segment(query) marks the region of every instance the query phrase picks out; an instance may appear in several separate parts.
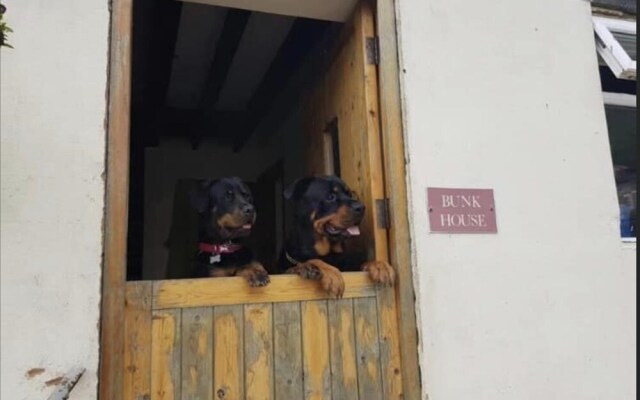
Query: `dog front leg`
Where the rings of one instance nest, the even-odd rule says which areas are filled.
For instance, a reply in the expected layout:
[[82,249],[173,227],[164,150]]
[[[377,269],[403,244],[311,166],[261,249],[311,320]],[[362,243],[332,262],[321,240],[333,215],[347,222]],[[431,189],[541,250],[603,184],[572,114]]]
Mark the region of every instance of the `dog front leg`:
[[388,263],[381,261],[377,261],[368,261],[362,264],[361,269],[363,271],[368,272],[370,279],[377,284],[393,286],[395,279],[395,271]]
[[253,261],[248,264],[244,266],[238,268],[235,275],[244,277],[248,282],[250,286],[255,287],[259,287],[268,285],[270,283],[270,279],[268,273],[261,263]]
[[295,266],[286,271],[289,273],[297,274],[305,279],[316,280],[320,281],[322,288],[331,295],[337,298],[342,298],[345,288],[345,284],[344,279],[340,271],[335,267],[319,259],[311,259]]

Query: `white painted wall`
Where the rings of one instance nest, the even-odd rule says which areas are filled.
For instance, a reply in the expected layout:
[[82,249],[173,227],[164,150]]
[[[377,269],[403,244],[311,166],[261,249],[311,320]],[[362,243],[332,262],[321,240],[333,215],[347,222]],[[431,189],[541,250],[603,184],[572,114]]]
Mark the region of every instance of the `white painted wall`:
[[[635,399],[636,323],[635,245],[625,249],[619,238],[617,200],[598,75],[589,4],[582,0],[398,0],[406,123],[415,274],[418,297],[423,383],[430,400]],[[427,187],[494,188],[498,223],[498,235],[446,235],[429,233],[425,191]]]
[[[617,207],[587,1],[579,0],[478,0],[398,0],[409,156],[412,226],[424,383],[431,400],[626,399],[635,398],[635,293],[635,245],[622,245],[618,237]],[[106,0],[67,0],[63,5],[41,0],[8,3],[7,21],[15,31],[10,37],[15,49],[0,49],[1,269],[1,397],[9,399],[45,398],[53,389],[44,383],[79,365],[88,368],[71,399],[95,399],[97,378],[100,271],[102,244],[105,97],[109,16]],[[427,186],[494,187],[500,232],[496,235],[432,235],[428,233],[425,190]],[[27,370],[43,367],[44,372],[28,379]]]
[[[96,399],[99,352],[99,313],[104,185],[106,84],[109,13],[107,0],[68,0],[61,3],[44,0],[2,2],[9,7],[4,19],[14,29],[9,39],[15,49],[0,49],[1,211],[1,398],[16,400],[46,399],[55,388],[44,383],[64,374],[74,367],[85,367],[87,371],[73,392],[72,399]],[[42,373],[29,378],[26,371],[43,367]]]

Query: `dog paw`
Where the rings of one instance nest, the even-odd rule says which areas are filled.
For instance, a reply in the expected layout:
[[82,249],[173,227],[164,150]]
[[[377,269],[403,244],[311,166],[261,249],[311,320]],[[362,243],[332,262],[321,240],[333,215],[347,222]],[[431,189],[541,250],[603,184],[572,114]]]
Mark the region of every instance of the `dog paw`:
[[247,280],[250,286],[255,287],[260,287],[268,285],[270,282],[270,278],[267,272],[265,271],[255,271],[254,273],[247,277]]
[[381,261],[366,261],[362,266],[361,270],[368,272],[370,279],[377,284],[385,285],[389,286],[393,286],[395,279],[395,271],[388,263]]
[[259,262],[254,262],[240,269],[236,274],[245,278],[251,287],[260,287],[268,285],[270,282],[270,278],[267,271],[265,269]]
[[322,276],[320,280],[320,283],[323,289],[332,296],[338,298],[342,298],[345,290],[345,282],[343,277],[341,273],[337,268],[333,267],[329,268],[325,267],[322,272]]
[[287,270],[287,273],[297,274],[303,278],[311,280],[319,280],[322,288],[329,294],[338,298],[343,296],[345,288],[345,282],[340,270],[320,260],[309,260],[309,261],[299,264]]
[[303,278],[311,280],[319,280],[322,278],[322,274],[318,268],[311,264],[307,263],[301,263],[287,270],[287,273],[296,274]]

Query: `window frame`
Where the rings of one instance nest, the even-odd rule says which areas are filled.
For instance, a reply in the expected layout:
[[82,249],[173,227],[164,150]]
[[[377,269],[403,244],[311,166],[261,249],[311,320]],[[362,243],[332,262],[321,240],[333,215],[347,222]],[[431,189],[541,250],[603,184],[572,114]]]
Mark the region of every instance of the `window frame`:
[[637,108],[637,104],[636,95],[625,93],[615,92],[611,92],[603,91],[603,101],[605,105],[617,106],[624,107],[633,108]]
[[[637,97],[636,95],[624,93],[603,91],[603,102],[604,106],[616,106],[630,108],[635,108],[637,111]],[[634,245],[638,242],[636,237],[621,237],[622,243],[629,243]]]
[[635,22],[617,19],[593,16],[593,23],[596,40],[596,47],[599,54],[616,77],[619,79],[636,80],[636,60],[633,60],[615,37],[612,32],[636,35],[636,26]]

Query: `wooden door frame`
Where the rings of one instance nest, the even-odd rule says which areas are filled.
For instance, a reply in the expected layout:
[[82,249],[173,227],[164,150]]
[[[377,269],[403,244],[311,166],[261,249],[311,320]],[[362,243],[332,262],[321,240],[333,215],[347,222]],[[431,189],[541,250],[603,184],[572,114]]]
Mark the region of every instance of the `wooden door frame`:
[[[104,221],[104,248],[100,327],[100,358],[98,395],[101,400],[120,400],[123,391],[124,359],[124,322],[128,212],[129,158],[131,82],[132,13],[134,0],[111,0],[111,14],[109,51],[105,214]],[[396,295],[399,311],[399,326],[404,399],[421,399],[421,394],[415,302],[412,272],[405,161],[404,135],[402,117],[398,44],[396,27],[395,0],[376,0],[377,33],[379,37],[380,63],[378,70],[381,131],[383,146],[384,168],[387,196],[390,202],[390,258],[398,273]]]
[[102,400],[120,400],[123,392],[124,350],[124,331],[127,239],[128,217],[129,161],[131,79],[132,15],[133,0],[111,0],[111,21],[109,47],[107,128],[106,185],[104,227],[104,252],[102,278],[100,357],[98,397]]
[[395,292],[398,309],[398,320],[404,399],[422,399],[420,366],[418,356],[419,348],[416,315],[416,300],[413,283],[408,201],[405,146],[405,139],[403,125],[397,27],[395,4],[397,0],[375,0],[376,25],[379,47],[378,84],[379,96],[379,108],[382,140],[386,197],[389,199],[389,255],[391,264],[396,268],[398,275]]

